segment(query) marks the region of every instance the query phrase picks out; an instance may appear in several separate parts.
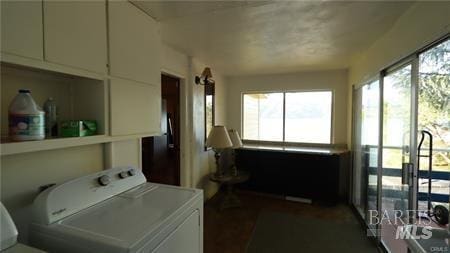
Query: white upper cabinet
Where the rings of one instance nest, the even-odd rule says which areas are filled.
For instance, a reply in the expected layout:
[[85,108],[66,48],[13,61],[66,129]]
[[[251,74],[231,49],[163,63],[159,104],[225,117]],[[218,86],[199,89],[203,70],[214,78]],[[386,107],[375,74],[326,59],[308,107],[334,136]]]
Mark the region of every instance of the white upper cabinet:
[[25,57],[41,60],[43,59],[43,38],[42,15],[42,1],[1,1],[1,48],[2,52],[8,53]]
[[143,134],[151,134],[153,135],[161,133],[161,91],[160,86],[144,84],[122,79],[114,78],[110,80],[110,99],[111,135],[115,136],[120,135]]
[[156,21],[136,7],[127,1],[109,1],[109,41],[110,75],[141,82],[159,85],[161,72],[160,55],[161,43],[158,25]]
[[44,2],[44,12],[45,60],[51,62],[74,67],[102,74],[107,74],[107,46],[106,1],[53,1],[49,0]]

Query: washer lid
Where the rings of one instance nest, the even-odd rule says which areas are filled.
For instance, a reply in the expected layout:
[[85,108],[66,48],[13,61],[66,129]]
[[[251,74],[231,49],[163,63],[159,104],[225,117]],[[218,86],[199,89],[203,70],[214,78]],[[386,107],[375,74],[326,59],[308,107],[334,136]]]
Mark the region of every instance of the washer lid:
[[126,248],[130,248],[145,237],[152,236],[159,231],[158,227],[180,208],[185,205],[197,195],[201,194],[201,191],[190,189],[178,188],[146,183],[73,215],[59,221],[57,225],[57,230],[73,235],[77,234],[82,237],[100,241],[106,244],[120,245]]

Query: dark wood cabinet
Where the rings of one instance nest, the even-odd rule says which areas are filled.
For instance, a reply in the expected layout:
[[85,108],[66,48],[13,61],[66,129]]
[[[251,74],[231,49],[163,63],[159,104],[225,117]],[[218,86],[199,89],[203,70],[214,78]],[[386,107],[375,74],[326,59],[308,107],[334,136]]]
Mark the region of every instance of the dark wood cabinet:
[[349,153],[346,151],[333,152],[329,151],[319,152],[305,152],[300,149],[296,151],[292,149],[288,151],[281,149],[268,149],[244,148],[238,150],[236,156],[236,162],[238,169],[247,171],[251,174],[249,180],[241,185],[240,188],[256,191],[293,197],[305,198],[317,201],[331,203],[337,203],[340,199],[345,201],[348,197],[349,176]]

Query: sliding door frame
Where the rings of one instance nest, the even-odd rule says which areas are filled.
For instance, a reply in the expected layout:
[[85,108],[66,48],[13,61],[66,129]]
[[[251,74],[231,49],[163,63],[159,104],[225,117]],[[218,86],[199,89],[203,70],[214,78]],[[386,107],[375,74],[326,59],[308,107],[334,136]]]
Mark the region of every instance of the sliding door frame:
[[[359,130],[357,130],[358,118],[358,114],[357,116],[358,111],[357,104],[362,102],[362,96],[357,96],[357,92],[362,92],[364,85],[357,87],[354,85],[352,85],[352,129],[353,129],[352,133],[352,138],[351,149],[354,151],[356,150],[357,140]],[[356,156],[354,152],[351,152],[351,175],[350,194],[351,192],[350,201],[351,203],[362,218],[365,219],[367,208],[366,206],[364,212],[365,213],[361,214],[359,209],[354,205],[355,201],[356,194],[354,193],[355,185],[355,164],[354,160]]]
[[[418,99],[418,54],[413,54],[399,62],[385,69],[380,72],[380,103],[379,142],[378,153],[379,151],[377,172],[379,185],[377,194],[378,204],[378,213],[383,214],[383,187],[384,189],[383,180],[384,170],[383,166],[384,156],[383,152],[384,146],[384,135],[385,131],[384,127],[385,107],[385,99],[384,95],[385,87],[385,79],[388,75],[408,66],[410,66],[409,81],[410,79],[409,96],[409,108],[410,112],[409,119],[409,125],[408,152],[408,160],[405,161],[413,166],[402,167],[401,170],[407,170],[408,178],[407,184],[408,194],[407,200],[408,202],[407,210],[416,210],[417,188],[417,131]],[[377,231],[379,232],[377,239],[383,247],[389,251],[389,245],[383,240],[382,231],[384,225],[379,222]],[[416,214],[408,212],[407,215],[408,220],[406,222],[410,224],[414,223],[416,219]]]
[[[358,86],[354,85],[352,87],[352,141],[351,146],[353,151],[356,150],[357,137],[357,131],[358,125],[357,104],[362,102],[363,90],[365,86],[377,81],[378,83],[378,91],[381,95],[381,78],[379,74],[366,82],[362,85]],[[354,161],[355,157],[354,151],[352,152],[351,161],[351,166],[352,171],[351,180],[351,204],[355,209],[364,221],[365,225],[369,232],[371,232],[378,244],[379,241],[377,234],[379,230],[378,224],[375,224],[375,230],[374,232],[367,222],[369,221],[368,214],[368,199],[366,195],[366,201],[364,204],[364,214],[360,213],[358,208],[354,205],[355,195],[354,189],[355,175],[355,170],[356,170]],[[381,179],[379,167],[380,144],[378,139],[377,144],[377,199],[376,208],[379,214],[380,213],[381,207],[379,197],[380,181]],[[379,125],[382,119],[383,118],[378,115],[378,123]],[[381,113],[380,104],[378,107],[378,114]],[[357,92],[361,92],[361,96],[356,96]],[[363,186],[368,188],[368,185]],[[366,183],[368,184],[368,180]]]
[[[378,151],[377,158],[377,212],[380,216],[382,212],[382,179],[383,173],[382,169],[383,155],[383,128],[384,116],[383,118],[384,112],[383,107],[384,95],[384,81],[385,71],[381,71],[378,76],[379,82],[379,103],[378,114],[379,112],[378,119],[378,144],[377,153]],[[382,244],[381,237],[381,224],[379,221],[376,225],[376,239],[378,243]]]
[[[413,170],[411,173],[412,180],[410,184],[409,197],[409,210],[417,210],[418,208],[417,204],[418,184],[418,161],[417,150],[418,141],[417,143],[418,135],[418,108],[419,100],[418,102],[419,94],[419,54],[415,54],[412,59],[411,64],[411,116],[410,123],[411,121],[411,130],[410,141],[411,149],[410,160],[413,165]],[[416,220],[416,214],[414,213],[413,217],[409,217],[409,222],[413,224]]]

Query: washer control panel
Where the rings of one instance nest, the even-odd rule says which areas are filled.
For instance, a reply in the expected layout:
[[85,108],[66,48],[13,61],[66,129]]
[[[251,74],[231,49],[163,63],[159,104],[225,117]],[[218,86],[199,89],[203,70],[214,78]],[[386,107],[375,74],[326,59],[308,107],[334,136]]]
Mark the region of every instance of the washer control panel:
[[[135,168],[130,167],[126,167],[119,171],[116,175],[118,179],[125,179],[129,177],[135,176],[137,173]],[[108,174],[104,174],[106,175],[102,175],[96,179],[99,186],[106,186],[110,184],[112,180],[111,176]]]
[[137,175],[136,174],[136,170],[133,168],[128,168],[118,173],[117,175],[120,179],[124,179],[129,177]]
[[38,195],[33,204],[34,220],[39,223],[46,224],[50,224],[61,219],[88,207],[105,200],[144,183],[147,181],[141,170],[131,166],[126,166],[122,167],[117,167],[97,172],[56,185],[45,190]]

